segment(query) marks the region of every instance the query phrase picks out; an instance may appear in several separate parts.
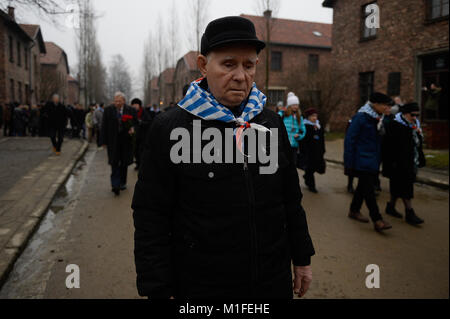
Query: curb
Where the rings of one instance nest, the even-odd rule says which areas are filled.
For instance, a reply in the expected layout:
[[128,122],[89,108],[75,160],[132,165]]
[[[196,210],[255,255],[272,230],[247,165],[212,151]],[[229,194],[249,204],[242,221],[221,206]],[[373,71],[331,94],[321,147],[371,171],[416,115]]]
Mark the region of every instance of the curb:
[[0,288],[2,287],[17,260],[18,259],[33,235],[38,228],[57,192],[60,188],[68,179],[73,169],[88,149],[89,145],[90,144],[85,141],[69,164],[62,172],[58,179],[51,186],[45,193],[42,198],[36,205],[36,207],[26,221],[20,227],[12,237],[0,253]]
[[[448,181],[445,181],[431,178],[421,177],[418,176],[416,179],[416,183],[418,184],[422,184],[426,185],[431,186],[445,190],[449,190],[450,189]],[[326,158],[325,160],[330,163],[337,164],[343,167],[343,162],[341,161]]]

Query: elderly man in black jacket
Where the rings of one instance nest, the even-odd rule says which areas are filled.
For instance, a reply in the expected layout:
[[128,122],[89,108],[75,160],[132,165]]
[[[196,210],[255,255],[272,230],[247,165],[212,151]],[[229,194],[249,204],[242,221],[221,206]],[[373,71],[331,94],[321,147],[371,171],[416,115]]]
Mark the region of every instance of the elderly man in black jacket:
[[[156,117],[149,132],[133,200],[135,235],[135,255],[138,293],[152,299],[167,298],[292,298],[294,292],[300,296],[305,295],[312,279],[311,260],[314,250],[307,226],[306,214],[301,205],[302,196],[299,185],[299,180],[286,130],[280,116],[264,107],[267,98],[255,87],[254,80],[258,54],[266,45],[257,39],[253,23],[241,17],[227,17],[210,22],[202,39],[202,49],[197,61],[204,78],[193,82],[184,98],[177,107]],[[262,148],[266,152],[277,155],[278,162],[274,171],[262,173],[262,162],[252,161],[255,157],[247,157],[254,141],[250,137],[242,144],[241,132],[258,131],[258,143],[272,139],[276,142]],[[232,151],[242,155],[243,160],[221,161],[230,149],[221,151],[222,140],[232,140]],[[188,136],[185,146],[181,150],[186,159],[179,161],[178,134]],[[206,142],[203,137],[216,135],[213,141],[202,148]],[[206,161],[212,151],[208,146],[214,146],[214,162]],[[294,266],[294,281],[291,270],[292,262]]]
[[120,195],[120,191],[126,190],[128,168],[133,162],[133,138],[137,125],[137,114],[133,108],[125,104],[125,97],[123,93],[117,92],[114,97],[114,104],[105,108],[103,116],[101,131],[101,144],[107,147],[108,161],[111,166],[111,182],[112,190],[116,195]]

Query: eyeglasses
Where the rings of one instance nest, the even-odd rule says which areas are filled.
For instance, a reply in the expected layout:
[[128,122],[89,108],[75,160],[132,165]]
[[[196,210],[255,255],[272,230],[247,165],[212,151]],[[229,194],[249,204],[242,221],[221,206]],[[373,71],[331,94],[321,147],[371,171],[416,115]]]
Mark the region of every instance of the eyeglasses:
[[411,113],[411,116],[414,117],[418,117],[421,115],[417,113]]

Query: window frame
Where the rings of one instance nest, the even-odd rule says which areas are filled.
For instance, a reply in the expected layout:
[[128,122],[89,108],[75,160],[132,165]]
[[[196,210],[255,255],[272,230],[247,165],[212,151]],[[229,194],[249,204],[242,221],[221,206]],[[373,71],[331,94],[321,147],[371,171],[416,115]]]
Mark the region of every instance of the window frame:
[[[366,103],[370,97],[370,95],[374,92],[375,76],[375,71],[368,71],[366,72],[361,72],[358,74],[358,78],[359,96],[359,102],[362,104]],[[363,102],[362,95],[362,90],[361,92],[362,86],[362,76],[364,76],[365,75],[371,75],[371,90],[368,90],[372,92],[368,92],[367,97],[368,98],[364,101]],[[366,85],[369,84],[370,81],[366,81]]]
[[[284,103],[284,99],[286,91],[287,90],[279,89],[270,89],[269,87],[267,94],[267,101],[268,103],[273,105],[277,105],[278,102],[281,101]],[[277,99],[277,101],[272,101],[273,93],[274,92],[278,92],[280,99]]]
[[14,40],[12,36],[10,35],[8,36],[9,40],[9,61],[12,63],[14,63]]
[[17,66],[21,67],[21,59],[22,61],[21,56],[21,45],[20,41],[17,41]]
[[446,16],[442,15],[442,11],[444,6],[443,1],[446,1],[444,0],[438,0],[440,1],[441,15],[435,18],[432,18],[432,12],[433,6],[432,1],[434,0],[424,0],[425,2],[425,24],[429,24],[442,21],[448,20],[449,16],[449,14],[445,15]]
[[375,35],[370,35],[371,31],[369,31],[369,36],[365,36],[365,30],[373,30],[371,29],[366,28],[365,23],[367,16],[365,10],[368,5],[375,4],[378,2],[376,1],[371,1],[371,2],[364,4],[361,6],[360,15],[360,42],[363,42],[373,40],[377,38],[378,31],[376,28],[372,28],[375,30]]
[[[320,64],[320,55],[318,54],[308,54],[308,72],[311,73],[315,73],[319,72]],[[313,71],[312,66],[315,65],[310,62],[314,61],[316,63],[315,68]],[[316,60],[312,59],[313,57],[317,59]]]
[[[271,51],[270,66],[270,70],[276,72],[282,72],[283,68],[283,56],[282,51]],[[279,68],[274,69],[274,56],[277,54],[279,54]]]

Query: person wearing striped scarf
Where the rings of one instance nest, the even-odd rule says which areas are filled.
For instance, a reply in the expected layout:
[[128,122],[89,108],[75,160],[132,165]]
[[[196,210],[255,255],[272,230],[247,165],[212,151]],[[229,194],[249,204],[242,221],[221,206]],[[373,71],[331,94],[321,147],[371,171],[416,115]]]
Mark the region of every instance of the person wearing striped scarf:
[[[253,22],[242,17],[227,17],[211,21],[202,38],[202,50],[196,61],[203,78],[192,82],[184,98],[177,107],[156,117],[149,132],[132,204],[135,229],[135,256],[138,293],[153,299],[206,299],[247,298],[292,299],[294,293],[301,297],[307,292],[312,280],[311,258],[315,253],[301,201],[302,195],[287,133],[281,118],[274,112],[265,107],[267,99],[254,82],[259,53],[266,45],[257,38]],[[243,162],[201,161],[205,149],[196,136],[221,135],[208,144],[225,144],[230,133],[233,151],[246,153],[240,142],[243,131],[255,131],[263,139],[276,137],[277,145],[263,143],[278,156],[277,170],[271,174],[260,174],[261,163],[252,163],[244,154]],[[174,162],[172,155],[173,146],[179,143],[172,138],[174,131],[187,132],[189,143],[186,153],[194,157],[194,164],[189,161]],[[226,145],[218,157],[222,158],[227,150]],[[252,142],[248,139],[243,145],[250,147]]]

